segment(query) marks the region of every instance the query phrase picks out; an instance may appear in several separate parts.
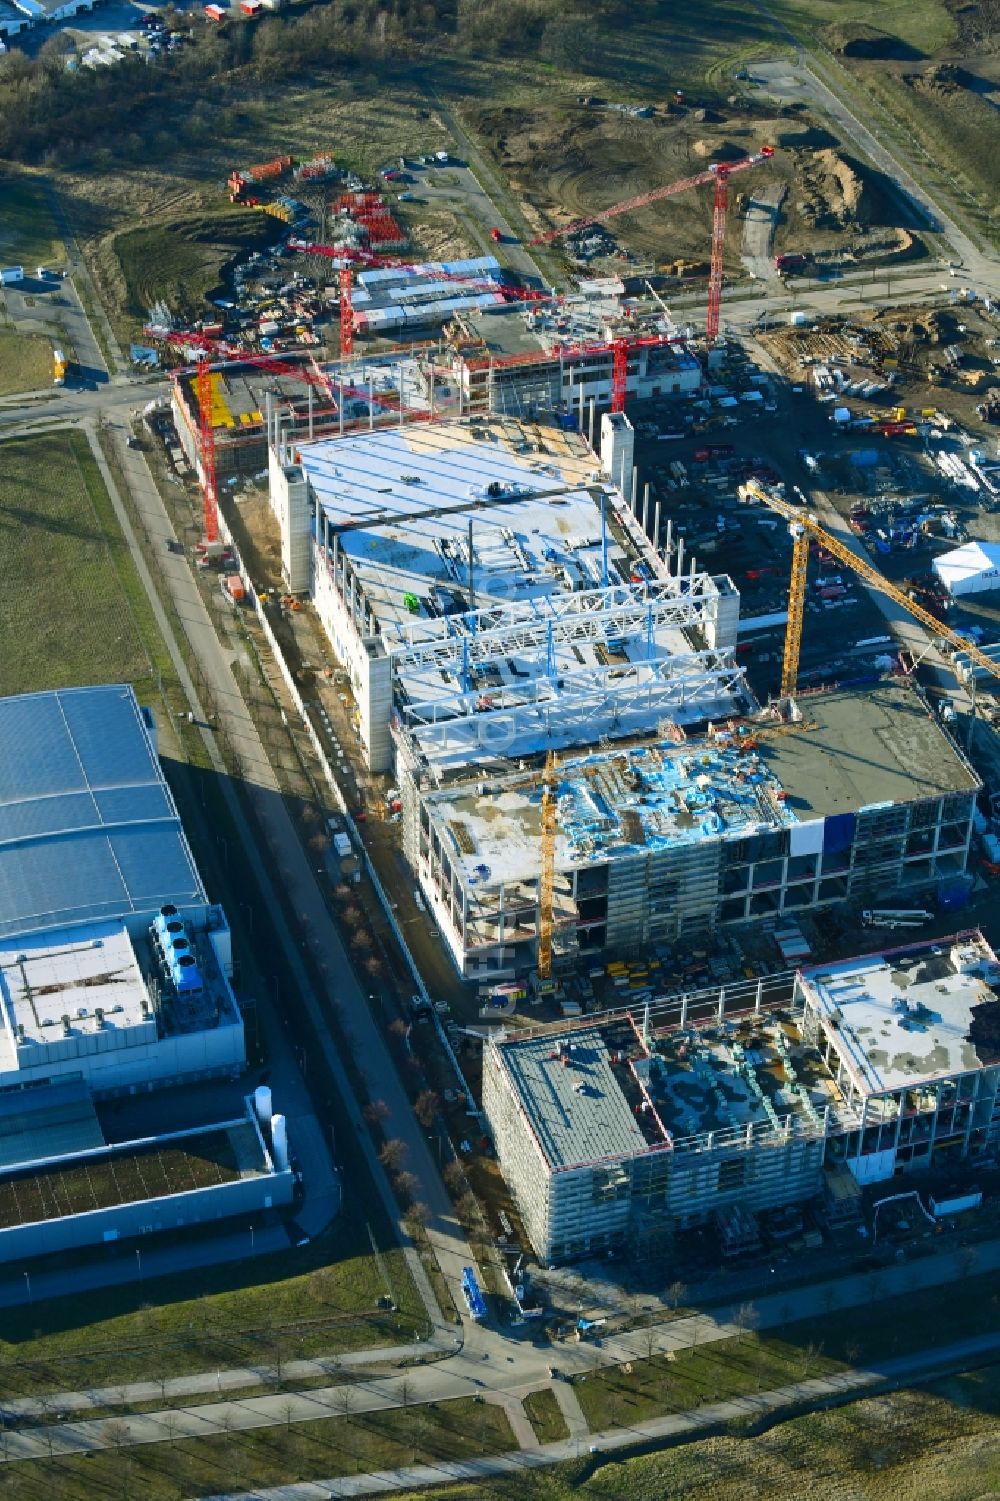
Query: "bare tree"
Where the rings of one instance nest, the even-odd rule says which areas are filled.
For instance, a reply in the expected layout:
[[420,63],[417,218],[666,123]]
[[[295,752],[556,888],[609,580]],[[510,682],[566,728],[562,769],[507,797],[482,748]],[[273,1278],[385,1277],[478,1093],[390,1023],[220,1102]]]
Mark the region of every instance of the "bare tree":
[[101,1428],[101,1436],[105,1447],[113,1448],[118,1453],[128,1442],[131,1430],[129,1424],[120,1418],[113,1418],[105,1422]]
[[457,1159],[446,1163],[443,1172],[443,1176],[446,1186],[453,1195],[465,1187],[465,1173],[462,1165]]
[[177,1434],[179,1430],[180,1421],[176,1412],[171,1409],[162,1415],[160,1419],[161,1425],[166,1433],[168,1442],[172,1448],[175,1446]]
[[666,1289],[666,1297],[670,1304],[672,1310],[676,1312],[679,1305],[684,1299],[687,1293],[687,1288],[683,1281],[678,1279],[672,1282]]
[[377,1098],[368,1102],[364,1108],[364,1116],[370,1125],[380,1125],[390,1116],[390,1110],[384,1099]]
[[353,1386],[345,1384],[335,1389],[333,1396],[333,1404],[335,1408],[344,1419],[349,1427],[351,1416],[356,1404],[355,1400],[356,1394]]
[[756,1328],[759,1322],[759,1313],[752,1302],[744,1302],[738,1310],[735,1319],[738,1342],[742,1343],[745,1332]]
[[433,1089],[426,1089],[419,1094],[414,1105],[414,1112],[419,1122],[426,1128],[432,1125],[441,1108],[441,1099]]
[[408,1147],[403,1141],[397,1138],[385,1141],[379,1151],[379,1159],[385,1170],[397,1174],[408,1156]]
[[401,1203],[408,1205],[412,1202],[414,1194],[419,1187],[419,1179],[412,1172],[402,1171],[394,1174],[392,1179],[393,1189]]
[[405,1223],[409,1234],[414,1238],[425,1228],[431,1217],[431,1213],[428,1206],[421,1201],[416,1201],[410,1205],[405,1218]]
[[280,1406],[280,1411],[286,1423],[286,1430],[290,1429],[291,1425],[296,1409],[296,1403],[289,1397],[284,1400]]

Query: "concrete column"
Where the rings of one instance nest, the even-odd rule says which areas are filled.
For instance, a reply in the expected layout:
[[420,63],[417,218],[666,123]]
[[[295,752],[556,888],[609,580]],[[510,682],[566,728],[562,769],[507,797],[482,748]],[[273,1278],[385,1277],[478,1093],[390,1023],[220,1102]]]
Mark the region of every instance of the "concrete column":
[[654,550],[659,551],[659,541],[661,521],[661,501],[658,499],[655,504],[655,514],[653,540]]
[[595,399],[591,396],[589,404],[589,420],[588,439],[591,449],[593,449],[594,443],[595,411]]
[[672,543],[672,533],[673,523],[672,518],[668,518],[667,525],[666,536],[663,547],[663,557],[666,564],[668,573],[671,572]]

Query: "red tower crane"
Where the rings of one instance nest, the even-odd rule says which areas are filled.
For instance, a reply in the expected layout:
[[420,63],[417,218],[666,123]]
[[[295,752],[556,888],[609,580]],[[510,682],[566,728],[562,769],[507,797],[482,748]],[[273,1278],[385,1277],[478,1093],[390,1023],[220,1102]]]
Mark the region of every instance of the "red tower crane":
[[712,343],[718,335],[720,318],[723,271],[723,256],[728,199],[728,180],[733,174],[764,163],[774,156],[773,146],[762,146],[758,152],[736,161],[715,164],[703,172],[622,202],[588,217],[581,218],[535,237],[528,244],[549,243],[565,235],[660,200],[709,183],[714,183],[713,218],[708,306],[706,320],[706,337]]
[[213,395],[211,377],[211,359],[224,360],[231,359],[279,374],[291,375],[321,389],[329,400],[333,399],[328,380],[319,372],[278,360],[271,356],[253,356],[223,341],[197,332],[173,332],[148,327],[143,331],[147,336],[181,349],[200,352],[196,367],[195,385],[198,407],[199,446],[202,474],[204,541],[208,545],[219,541],[218,506],[214,427],[212,421]]

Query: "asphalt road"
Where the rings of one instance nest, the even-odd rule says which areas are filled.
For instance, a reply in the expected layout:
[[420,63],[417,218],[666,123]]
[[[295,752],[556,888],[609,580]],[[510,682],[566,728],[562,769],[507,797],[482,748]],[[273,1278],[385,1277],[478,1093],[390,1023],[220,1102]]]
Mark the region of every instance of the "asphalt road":
[[[413,169],[414,182],[411,189],[419,199],[429,204],[439,204],[465,213],[467,224],[477,236],[481,253],[499,255],[507,268],[531,284],[546,285],[540,268],[512,225],[482,186],[471,166],[452,162],[439,167],[430,165]],[[503,239],[502,248],[491,239],[490,232],[493,227],[500,229]]]

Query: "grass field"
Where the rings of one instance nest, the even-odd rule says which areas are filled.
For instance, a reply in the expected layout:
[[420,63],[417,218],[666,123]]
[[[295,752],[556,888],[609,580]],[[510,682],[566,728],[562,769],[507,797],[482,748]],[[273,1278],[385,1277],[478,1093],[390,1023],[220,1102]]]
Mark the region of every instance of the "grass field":
[[406,1340],[426,1331],[426,1320],[400,1251],[383,1251],[382,1256],[399,1310],[396,1314],[377,1312],[377,1300],[388,1292],[373,1257],[366,1226],[346,1213],[327,1234],[302,1250],[87,1294],[86,1300],[70,1297],[7,1312],[0,1326],[0,1396],[90,1387],[249,1364],[280,1365],[290,1359]]
[[[147,1501],[169,1501],[251,1485],[255,1489],[312,1478],[346,1475],[441,1458],[463,1458],[508,1451],[516,1446],[505,1415],[498,1407],[465,1399],[432,1407],[397,1409],[352,1417],[339,1407],[340,1415],[297,1426],[282,1425],[247,1433],[99,1451],[92,1454],[4,1465],[0,1488],[9,1501],[92,1501],[96,1497],[135,1497]],[[108,1438],[128,1442],[123,1424],[108,1423]]]
[[155,299],[161,298],[177,313],[192,316],[202,310],[204,298],[218,289],[223,267],[236,256],[269,246],[286,227],[271,217],[245,209],[226,213],[197,215],[123,232],[113,239],[113,249],[125,286],[125,311],[141,320]]
[[593,1457],[504,1481],[485,1480],[475,1486],[407,1493],[401,1501],[413,1501],[433,1495],[453,1501],[683,1501],[841,1501],[993,1501],[1000,1483],[1000,1370],[994,1367],[926,1391],[903,1391],[788,1422],[757,1437],[716,1437],[644,1457],[603,1462]]
[[41,336],[20,334],[0,328],[0,397],[27,391],[37,391],[53,384],[53,347],[50,340]]
[[0,171],[0,261],[19,263],[32,270],[39,264],[49,266],[64,256],[64,250],[51,216],[42,186],[38,181],[26,176]]
[[543,1389],[527,1395],[523,1403],[524,1409],[540,1443],[545,1444],[563,1439],[568,1436],[568,1429],[564,1416],[551,1389]]
[[951,44],[956,34],[955,23],[944,0],[886,0],[875,10],[863,0],[769,0],[768,9],[775,18],[802,38],[807,46],[814,35],[828,27],[847,29],[855,22],[875,26],[880,31],[897,38],[914,54],[934,55]]
[[128,681],[141,687],[155,680],[155,661],[163,650],[89,446],[83,434],[61,433],[0,443],[0,537],[6,586],[0,593],[0,692],[8,694],[92,683]]
[[631,1362],[631,1372],[613,1367],[588,1374],[575,1385],[578,1397],[592,1429],[599,1430],[673,1411],[682,1411],[728,1396],[782,1387],[862,1361],[927,1349],[1000,1327],[1000,1304],[993,1277],[973,1277],[974,1259],[970,1259],[968,1276],[943,1299],[881,1296],[877,1278],[872,1281],[870,1306],[836,1310],[832,1305],[828,1316],[790,1324],[778,1331],[756,1334],[750,1329],[741,1337],[678,1351],[674,1359],[659,1357]]

